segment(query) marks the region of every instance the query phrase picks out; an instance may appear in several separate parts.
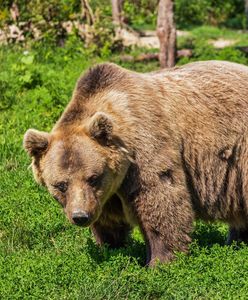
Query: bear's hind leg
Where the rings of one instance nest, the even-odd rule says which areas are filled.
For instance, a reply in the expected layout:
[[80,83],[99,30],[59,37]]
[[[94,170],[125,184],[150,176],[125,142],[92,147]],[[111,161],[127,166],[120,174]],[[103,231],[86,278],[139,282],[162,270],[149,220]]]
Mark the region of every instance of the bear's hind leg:
[[229,245],[231,245],[233,241],[239,242],[243,242],[247,244],[248,244],[248,228],[242,229],[238,229],[231,227],[229,229],[229,233],[227,238],[227,242],[225,242]]

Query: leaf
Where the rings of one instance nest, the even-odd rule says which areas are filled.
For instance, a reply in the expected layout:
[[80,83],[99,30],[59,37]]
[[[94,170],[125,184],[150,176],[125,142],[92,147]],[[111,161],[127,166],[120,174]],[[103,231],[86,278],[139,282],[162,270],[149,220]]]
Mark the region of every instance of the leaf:
[[23,76],[21,76],[21,80],[26,83],[30,82],[31,80],[32,74],[28,72]]
[[26,56],[22,57],[21,61],[23,64],[30,65],[32,64],[34,60],[34,56],[32,55],[28,55],[30,56]]

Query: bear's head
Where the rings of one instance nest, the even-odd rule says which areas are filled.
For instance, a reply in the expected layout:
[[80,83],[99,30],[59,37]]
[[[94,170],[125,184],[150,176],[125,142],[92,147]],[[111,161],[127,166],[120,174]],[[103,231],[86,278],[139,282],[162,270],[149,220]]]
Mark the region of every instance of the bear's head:
[[129,166],[129,161],[127,151],[120,141],[114,134],[114,123],[108,114],[101,112],[97,112],[91,116],[83,126],[80,124],[73,124],[65,126],[59,126],[50,133],[29,129],[24,136],[24,148],[32,158],[32,167],[34,176],[37,182],[45,186],[55,199],[62,205],[69,220],[74,224],[83,226],[87,226],[95,222],[101,214],[103,206],[106,202],[119,188],[125,176]]

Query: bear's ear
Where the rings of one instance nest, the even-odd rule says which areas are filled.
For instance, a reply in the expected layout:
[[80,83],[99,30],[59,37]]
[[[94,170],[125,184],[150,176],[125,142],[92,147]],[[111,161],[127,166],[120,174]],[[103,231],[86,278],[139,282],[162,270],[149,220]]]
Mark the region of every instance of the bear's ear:
[[88,125],[88,131],[91,137],[97,140],[101,143],[106,143],[111,140],[113,132],[113,123],[110,117],[106,114],[102,112],[98,112],[93,115]]
[[48,133],[39,131],[34,129],[28,129],[24,136],[23,143],[24,148],[28,153],[31,156],[36,156],[42,154],[47,148],[49,143],[49,139],[50,135]]

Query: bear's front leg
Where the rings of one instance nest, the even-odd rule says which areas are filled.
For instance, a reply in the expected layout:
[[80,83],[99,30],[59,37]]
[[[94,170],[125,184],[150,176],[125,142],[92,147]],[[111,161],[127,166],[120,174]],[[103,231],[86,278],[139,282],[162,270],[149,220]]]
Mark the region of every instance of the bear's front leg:
[[90,227],[95,237],[96,241],[98,245],[108,244],[112,248],[118,248],[124,246],[124,245],[131,230],[131,228],[126,221],[123,211],[122,205],[120,200],[117,195],[113,195],[110,200],[106,203],[104,207],[101,215],[97,221]]
[[191,242],[190,234],[192,230],[194,217],[193,211],[189,194],[183,186],[175,186],[171,185],[164,189],[162,185],[158,185],[148,190],[150,191],[139,196],[135,203],[135,207],[137,211],[139,224],[145,238],[147,251],[147,257],[146,264],[153,267],[157,261],[164,262],[170,262],[174,257],[175,251],[183,252],[187,252],[189,243]]

